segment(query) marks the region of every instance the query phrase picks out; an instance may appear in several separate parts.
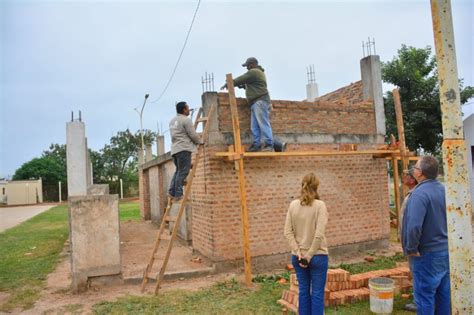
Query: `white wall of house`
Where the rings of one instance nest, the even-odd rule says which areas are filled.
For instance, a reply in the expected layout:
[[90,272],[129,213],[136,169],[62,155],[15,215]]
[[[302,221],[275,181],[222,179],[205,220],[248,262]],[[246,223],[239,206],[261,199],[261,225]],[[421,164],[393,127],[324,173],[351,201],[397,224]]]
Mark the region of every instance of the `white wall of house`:
[[43,202],[42,181],[41,179],[37,180],[27,180],[9,181],[6,186],[6,191],[7,205],[16,205],[35,204]]

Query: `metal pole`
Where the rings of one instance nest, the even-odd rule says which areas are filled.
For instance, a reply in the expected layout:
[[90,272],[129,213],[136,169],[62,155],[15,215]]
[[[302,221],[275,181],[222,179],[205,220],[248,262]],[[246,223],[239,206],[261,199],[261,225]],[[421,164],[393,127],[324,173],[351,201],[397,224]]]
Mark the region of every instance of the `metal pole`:
[[140,125],[141,143],[141,151],[142,161],[145,161],[144,154],[145,149],[144,146],[143,126],[142,121],[142,117],[144,108],[146,104],[146,102],[149,96],[149,94],[145,94],[144,102],[143,104],[140,113],[136,107],[135,110],[139,115],[140,119]]
[[123,181],[124,180],[120,179],[120,199],[123,199]]
[[62,194],[61,185],[61,181],[59,181],[59,202],[62,202]]
[[472,228],[471,223],[472,209],[469,187],[469,180],[467,166],[467,148],[464,140],[459,86],[450,0],[431,0],[433,26],[439,81],[439,91],[442,114],[443,134],[443,162],[445,174],[448,235],[450,267],[452,314],[474,314],[474,291],[471,274],[472,268]]

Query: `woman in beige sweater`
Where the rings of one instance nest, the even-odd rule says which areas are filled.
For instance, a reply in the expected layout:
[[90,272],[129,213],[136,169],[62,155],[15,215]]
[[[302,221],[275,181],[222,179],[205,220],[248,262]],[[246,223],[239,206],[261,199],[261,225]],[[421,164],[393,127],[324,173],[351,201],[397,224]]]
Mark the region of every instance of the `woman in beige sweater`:
[[313,315],[318,314],[324,314],[324,290],[326,281],[328,266],[328,254],[325,230],[328,219],[328,215],[325,203],[319,199],[317,190],[319,185],[319,179],[312,173],[305,175],[302,181],[301,193],[299,198],[291,202],[287,214],[284,232],[292,251],[292,263],[296,272],[299,284],[299,314],[304,315],[309,314]]

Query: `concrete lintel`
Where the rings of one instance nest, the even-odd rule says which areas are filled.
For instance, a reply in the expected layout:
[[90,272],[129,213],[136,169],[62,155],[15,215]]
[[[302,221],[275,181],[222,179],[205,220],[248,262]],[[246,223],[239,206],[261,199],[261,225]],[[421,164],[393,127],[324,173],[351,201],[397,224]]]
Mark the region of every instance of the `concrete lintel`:
[[171,152],[166,152],[166,153],[158,157],[139,166],[139,169],[145,170],[151,167],[158,166],[172,160]]
[[[290,144],[337,144],[346,143],[373,144],[378,144],[380,140],[380,136],[375,134],[366,135],[348,134],[311,134],[307,133],[305,134],[274,134],[274,137],[278,139],[283,142],[286,142]],[[224,133],[227,145],[233,144],[233,137],[232,133]],[[251,135],[246,134],[242,136],[242,143],[250,144],[252,141]]]
[[[364,242],[331,247],[329,249],[329,257],[336,257],[350,253],[388,248],[389,244],[389,239],[381,239]],[[286,252],[284,253],[277,253],[270,255],[252,257],[252,266],[253,272],[263,272],[278,268],[280,269],[287,264],[291,262],[291,253]],[[243,267],[243,259],[235,259],[237,260],[214,261],[215,267],[217,273],[228,271],[235,268]]]

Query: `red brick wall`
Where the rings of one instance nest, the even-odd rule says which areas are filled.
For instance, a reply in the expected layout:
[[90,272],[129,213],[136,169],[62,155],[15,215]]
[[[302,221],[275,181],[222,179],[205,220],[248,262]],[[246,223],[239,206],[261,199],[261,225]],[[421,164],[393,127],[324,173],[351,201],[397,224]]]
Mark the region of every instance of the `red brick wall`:
[[[315,172],[321,181],[320,190],[321,199],[326,202],[330,217],[327,229],[329,247],[389,238],[388,194],[386,179],[386,162],[382,159],[374,159],[368,156],[298,157],[258,158],[245,159],[245,167],[252,256],[270,255],[289,251],[286,240],[282,234],[288,205],[292,199],[298,196],[301,179],[307,172]],[[238,180],[233,163],[212,156],[225,148],[208,147],[206,151],[206,177],[203,176],[204,165],[200,165],[193,187],[193,247],[216,261],[236,259],[242,257],[240,207]],[[306,149],[322,150],[320,145],[306,145]]]
[[[362,85],[360,81],[346,87],[324,96],[318,99],[314,102],[305,102],[276,100],[272,100],[273,108],[271,115],[272,128],[274,134],[303,134],[307,133],[328,134],[347,134],[370,135],[375,133],[375,115],[373,101],[362,101]],[[219,105],[218,109],[219,125],[219,130],[224,133],[232,133],[232,127],[230,107],[227,93],[219,93]],[[243,134],[250,134],[250,107],[245,99],[239,98],[237,100],[240,122],[240,127]]]

